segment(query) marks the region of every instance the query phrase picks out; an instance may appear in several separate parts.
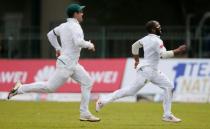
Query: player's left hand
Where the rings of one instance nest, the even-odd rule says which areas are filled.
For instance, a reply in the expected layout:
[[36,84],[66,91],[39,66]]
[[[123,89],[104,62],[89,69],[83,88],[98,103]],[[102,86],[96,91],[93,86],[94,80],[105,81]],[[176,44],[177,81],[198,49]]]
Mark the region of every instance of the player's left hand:
[[92,42],[93,46],[93,47],[88,50],[90,50],[94,52],[95,52],[95,47],[93,43]]
[[94,52],[95,52],[95,46],[91,41],[90,39],[89,42],[94,46],[92,48],[88,48],[88,50],[90,50]]
[[182,45],[177,48],[179,52],[179,53],[183,53],[187,50],[187,46],[185,45],[186,44]]

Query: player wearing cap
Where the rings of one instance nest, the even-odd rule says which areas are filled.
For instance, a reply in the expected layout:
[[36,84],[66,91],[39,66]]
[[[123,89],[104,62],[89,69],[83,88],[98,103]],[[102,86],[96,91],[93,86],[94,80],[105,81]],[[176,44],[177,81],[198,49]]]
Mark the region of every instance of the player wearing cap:
[[[55,47],[57,60],[56,65],[56,70],[54,74],[50,77],[48,81],[42,82],[37,82],[29,84],[22,84],[19,82],[17,82],[13,89],[9,92],[8,99],[18,94],[33,92],[54,92],[58,88],[64,84],[67,80],[70,77],[76,81],[81,85],[81,94],[80,117],[80,121],[88,121],[95,122],[100,121],[100,119],[91,114],[88,107],[90,98],[91,90],[93,83],[88,73],[78,62],[80,54],[82,48],[87,48],[88,50],[95,51],[94,44],[89,41],[85,41],[83,31],[80,24],[83,20],[83,9],[86,6],[81,6],[78,4],[72,4],[67,7],[66,12],[68,16],[67,22],[63,23],[56,27],[47,34],[49,40],[54,49]],[[60,37],[61,44],[60,46],[57,40],[57,37]]]
[[[172,83],[165,74],[164,74],[158,70],[158,66],[160,58],[169,58],[174,56],[175,55],[180,54],[186,51],[186,45],[182,45],[176,49],[168,51],[167,52],[164,46],[163,42],[160,38],[161,33],[162,35],[160,23],[156,21],[150,21],[146,24],[146,28],[149,34],[146,36],[135,42],[132,46],[132,52],[135,60],[134,67],[135,68],[137,69],[137,73],[135,81],[129,86],[118,90],[110,94],[102,96],[100,96],[96,103],[96,111],[98,111],[105,105],[120,98],[127,96],[130,96],[135,94],[149,81],[158,86],[164,90],[163,107],[163,111],[164,111],[162,119],[163,121],[174,122],[180,122],[181,120],[173,115],[171,112],[172,95],[172,91],[173,87]],[[143,47],[144,53],[144,59],[139,65],[139,48],[140,48]]]

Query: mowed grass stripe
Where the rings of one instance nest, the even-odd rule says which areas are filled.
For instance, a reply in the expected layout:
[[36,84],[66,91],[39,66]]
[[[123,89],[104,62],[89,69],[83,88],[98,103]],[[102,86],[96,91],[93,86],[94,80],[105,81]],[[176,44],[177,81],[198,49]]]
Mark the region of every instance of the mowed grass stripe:
[[182,122],[177,124],[171,123],[161,122],[162,112],[162,103],[152,103],[148,102],[138,103],[112,103],[104,107],[99,113],[95,113],[95,103],[93,102],[91,103],[90,108],[93,113],[94,114],[102,119],[100,123],[82,122],[79,121],[79,109],[80,103],[76,102],[29,102],[7,101],[0,101],[0,129],[210,129],[210,104],[183,103],[173,103],[172,110],[176,116],[182,118]]

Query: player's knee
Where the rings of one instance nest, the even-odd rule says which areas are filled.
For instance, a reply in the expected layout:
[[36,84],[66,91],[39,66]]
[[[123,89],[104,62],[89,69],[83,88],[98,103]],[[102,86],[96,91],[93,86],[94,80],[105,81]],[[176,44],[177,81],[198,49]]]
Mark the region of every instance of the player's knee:
[[167,83],[169,84],[165,84],[165,86],[162,86],[169,90],[172,90],[174,87],[175,86],[171,83]]
[[51,87],[48,83],[45,88],[46,92],[51,93],[55,92],[57,88],[54,88],[56,87],[51,85]]
[[174,88],[174,84],[171,82],[170,81],[169,86],[172,90]]
[[82,84],[82,86],[87,87],[92,87],[93,85],[93,81],[91,79]]
[[173,88],[174,87],[166,87],[162,89],[166,90],[164,91],[167,92],[172,92]]
[[171,93],[173,91],[173,87],[171,87],[168,89]]

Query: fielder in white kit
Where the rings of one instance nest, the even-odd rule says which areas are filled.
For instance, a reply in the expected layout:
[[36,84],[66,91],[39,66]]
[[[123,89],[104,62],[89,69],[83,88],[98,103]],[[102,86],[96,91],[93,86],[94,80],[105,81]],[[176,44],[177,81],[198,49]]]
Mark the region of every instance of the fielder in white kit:
[[[160,38],[161,33],[162,35],[160,23],[156,21],[150,21],[146,23],[146,28],[149,34],[146,36],[135,42],[132,46],[132,53],[134,57],[135,62],[134,66],[137,70],[137,73],[135,81],[129,86],[118,90],[110,94],[106,95],[100,95],[100,96],[96,103],[96,111],[98,112],[105,105],[111,102],[126,96],[131,96],[135,94],[149,81],[158,86],[164,90],[163,107],[163,111],[164,111],[162,119],[163,121],[174,122],[180,122],[181,120],[173,115],[171,112],[172,94],[173,85],[166,75],[159,71],[158,70],[158,66],[160,58],[167,58],[174,57],[174,55],[180,54],[186,51],[186,45],[182,45],[180,46],[176,49],[168,51],[166,51],[166,47],[165,49],[163,42]],[[143,47],[144,53],[144,59],[139,65],[139,48],[140,48]]]
[[[85,41],[83,31],[79,23],[83,21],[83,13],[82,11],[85,6],[81,6],[78,4],[72,4],[67,7],[67,13],[68,17],[67,22],[63,23],[56,27],[47,34],[49,40],[52,46],[55,48],[56,52],[57,60],[56,65],[56,69],[55,73],[51,76],[49,80],[45,82],[37,82],[29,84],[22,84],[19,82],[17,82],[13,89],[9,92],[8,99],[18,94],[22,94],[32,92],[54,92],[58,88],[64,84],[67,80],[70,77],[78,82],[81,86],[81,94],[80,117],[80,121],[88,121],[95,122],[100,121],[100,119],[91,114],[88,107],[90,98],[91,90],[93,83],[89,75],[85,69],[78,62],[80,56],[80,52],[82,48],[86,48],[90,50],[95,51],[94,45],[89,41]],[[61,41],[61,45],[59,45],[57,38],[59,36]]]

